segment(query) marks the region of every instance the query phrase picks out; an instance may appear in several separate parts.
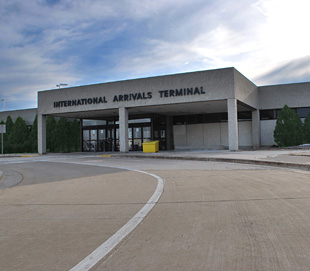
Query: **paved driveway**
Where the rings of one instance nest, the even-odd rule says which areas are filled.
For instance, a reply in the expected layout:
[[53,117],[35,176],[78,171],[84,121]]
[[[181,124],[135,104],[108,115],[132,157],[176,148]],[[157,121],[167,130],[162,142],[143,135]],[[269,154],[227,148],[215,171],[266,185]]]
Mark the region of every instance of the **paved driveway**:
[[101,165],[141,169],[155,174],[165,179],[165,189],[159,201],[143,221],[111,254],[100,262],[95,270],[269,270],[309,270],[310,262],[310,176],[308,172],[243,165],[210,162],[90,157],[50,157],[43,162],[41,157],[24,159],[19,164],[15,164],[13,159],[0,162],[0,170],[20,172],[24,178],[21,183],[14,187],[0,191],[0,263],[2,270],[69,270],[110,237],[144,206],[156,188],[156,181],[153,177],[141,173],[107,167]]

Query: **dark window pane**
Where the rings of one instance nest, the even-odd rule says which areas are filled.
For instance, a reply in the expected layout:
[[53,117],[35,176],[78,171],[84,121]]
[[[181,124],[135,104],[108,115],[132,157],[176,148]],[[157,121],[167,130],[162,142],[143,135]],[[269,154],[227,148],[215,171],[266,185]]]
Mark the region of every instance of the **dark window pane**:
[[261,110],[260,113],[260,119],[263,120],[272,120],[276,119],[276,110]]
[[225,122],[228,121],[228,113],[220,113],[220,116],[221,122]]
[[310,112],[310,107],[305,107],[307,108],[297,108],[296,111],[299,117],[302,118],[306,118]]
[[196,124],[197,122],[197,115],[192,115],[188,116],[187,121],[188,119],[188,124]]
[[250,111],[246,111],[248,112],[238,112],[238,119],[239,121],[243,121],[252,120],[252,112]]
[[173,119],[173,124],[175,125],[179,125],[186,124],[186,116],[174,116]]
[[220,119],[220,114],[206,114],[204,117],[204,121],[205,123],[209,123],[220,122],[221,118]]

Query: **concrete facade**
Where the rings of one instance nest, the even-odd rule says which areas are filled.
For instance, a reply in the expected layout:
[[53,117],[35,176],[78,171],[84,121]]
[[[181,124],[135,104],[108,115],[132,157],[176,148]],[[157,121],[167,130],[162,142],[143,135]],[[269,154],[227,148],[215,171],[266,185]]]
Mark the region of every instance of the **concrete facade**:
[[[196,137],[194,147],[203,146],[212,146],[225,149],[226,145],[222,143],[227,141],[229,150],[238,150],[239,146],[238,125],[237,111],[258,110],[258,95],[256,86],[233,68],[222,69],[179,74],[131,80],[85,86],[38,92],[38,113],[43,116],[50,115],[78,118],[97,119],[108,117],[119,117],[120,141],[120,152],[128,152],[128,136],[126,132],[128,128],[128,116],[133,115],[159,114],[167,117],[167,149],[182,147],[182,140],[188,142],[188,148],[192,145],[190,138]],[[220,142],[213,142],[209,139],[206,139],[208,143],[204,145],[204,138],[203,125],[191,126],[201,130],[191,131],[189,127],[187,133],[188,140],[179,138],[178,128],[172,130],[173,116],[215,113],[218,112],[228,112],[228,136]],[[45,150],[42,146],[38,150]],[[39,133],[39,137],[44,136]]]
[[301,107],[310,107],[310,81],[305,83],[288,84],[267,86],[258,87],[259,95],[259,109],[281,109],[285,104],[292,108]]
[[[157,133],[165,137],[165,149],[175,149],[201,148],[212,149],[228,149],[234,152],[240,148],[257,148],[264,146],[274,145],[273,132],[275,125],[275,119],[264,118],[267,110],[280,110],[285,104],[294,108],[310,108],[310,83],[304,83],[268,86],[257,86],[234,68],[220,69],[194,72],[90,85],[58,89],[38,92],[38,109],[30,109],[38,113],[38,147],[39,153],[46,153],[46,130],[45,117],[49,116],[96,120],[114,119],[117,130],[105,131],[114,134],[113,140],[118,141],[120,152],[127,152],[129,148],[129,134],[128,129],[131,118],[152,118],[152,123],[149,124],[148,129],[152,129],[152,140],[154,135],[153,130],[158,129]],[[164,117],[165,122],[161,124],[153,122],[153,115]],[[183,119],[178,123],[178,118]],[[145,126],[140,126],[141,131]]]
[[[202,123],[204,124],[181,125],[173,125],[174,136],[174,143],[178,149],[198,149],[196,148],[213,150],[216,149],[228,149],[228,123]],[[252,148],[253,144],[252,137],[252,121],[245,121],[243,122],[239,122],[238,129],[238,136],[239,148],[246,149]]]
[[18,117],[22,117],[28,125],[32,125],[35,118],[37,114],[37,108],[32,108],[34,109],[28,109],[9,111],[4,111],[0,112],[0,121],[6,121],[8,116],[11,116],[14,122],[15,122]]

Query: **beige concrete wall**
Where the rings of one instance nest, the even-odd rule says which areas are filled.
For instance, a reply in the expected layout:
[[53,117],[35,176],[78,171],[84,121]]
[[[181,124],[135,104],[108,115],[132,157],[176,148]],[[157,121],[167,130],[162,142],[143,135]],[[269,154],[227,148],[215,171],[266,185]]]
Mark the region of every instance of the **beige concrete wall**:
[[276,120],[264,120],[262,121],[261,122],[261,146],[271,146],[276,144],[274,141],[273,136],[273,132],[275,128],[276,122]]
[[188,147],[199,148],[203,146],[204,146],[204,139],[203,135],[204,133],[203,124],[193,124],[191,125],[187,125],[187,145]]
[[[174,143],[176,149],[192,149],[196,148],[215,149],[228,149],[228,122],[224,123],[205,123],[201,124],[181,125],[173,125],[174,137]],[[244,122],[238,122],[239,138],[239,147],[252,147],[252,121],[246,121]]]
[[[116,109],[124,106],[127,108],[170,104],[187,103],[205,101],[223,100],[234,97],[234,68],[227,68],[225,69],[211,70],[146,78],[83,86],[43,91],[38,92],[38,109],[40,114],[54,114],[74,112],[84,112],[92,110],[103,110]],[[173,96],[165,97],[159,92],[165,90],[169,91],[171,90],[189,88],[203,87],[204,94],[195,95]],[[97,97],[105,97],[106,102],[102,103],[83,104],[72,106],[65,105],[61,107],[54,107],[54,102],[65,101],[70,101],[80,99],[96,98]],[[115,95],[121,95],[138,94],[136,93],[145,94],[146,98],[141,99],[113,102]],[[151,98],[149,97],[148,93],[151,93]]]
[[37,113],[37,109],[35,108],[31,109],[18,110],[10,111],[5,111],[0,112],[0,120],[2,120],[5,122],[8,116],[11,116],[14,122],[16,121],[16,120],[19,116],[23,118],[28,125],[32,125],[34,120]]
[[173,129],[174,141],[175,148],[185,146],[187,145],[187,125],[176,125],[172,127],[174,128]]
[[294,84],[290,84],[269,86],[259,87],[258,89],[259,93],[259,97],[260,109],[281,109],[286,103],[290,107],[309,107],[310,95],[310,83],[298,83]]
[[251,106],[252,107],[258,109],[259,107],[258,87],[238,71],[234,69],[234,78],[235,94],[235,98],[239,101]]
[[228,143],[229,145],[228,138],[228,123],[221,123],[220,127],[221,141],[221,145],[224,146],[226,147],[224,148],[228,148]]
[[[215,148],[222,145],[221,136],[221,128],[222,124],[220,123],[209,123],[207,124],[203,124],[204,131],[203,135],[204,143],[204,147],[210,146],[209,147],[215,146],[213,147]],[[223,145],[228,145],[226,144],[225,144]]]
[[252,121],[241,121],[243,122],[238,122],[239,138],[239,146],[242,147],[251,147],[253,146],[252,127]]

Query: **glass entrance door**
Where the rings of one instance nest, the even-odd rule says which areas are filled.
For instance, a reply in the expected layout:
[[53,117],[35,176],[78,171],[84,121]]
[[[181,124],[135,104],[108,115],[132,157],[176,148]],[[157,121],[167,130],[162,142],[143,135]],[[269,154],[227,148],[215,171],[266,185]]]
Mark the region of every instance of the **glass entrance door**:
[[152,140],[151,139],[151,126],[147,126],[143,127],[144,126],[140,126],[136,127],[132,127],[128,128],[129,146],[129,150],[134,151],[140,151],[143,149],[142,146],[143,142]]
[[98,134],[98,151],[100,152],[104,152],[105,150],[106,134],[106,130],[104,129],[99,129]]
[[133,151],[137,151],[142,150],[142,128],[140,127],[134,127],[133,130],[133,142],[132,149]]
[[114,150],[114,128],[107,128],[106,131],[106,138],[105,147],[105,151],[109,152],[113,152]]
[[[115,118],[112,122],[112,120],[101,121],[100,125],[91,125],[87,121],[87,126],[83,127],[83,151],[102,152],[110,152],[119,151],[119,123]],[[165,135],[164,126],[157,125],[152,125],[151,118],[144,118],[140,119],[133,119],[128,121],[128,129],[129,149],[132,151],[142,151],[143,142],[153,140],[159,140],[163,141],[165,139]],[[155,130],[153,132],[153,126]]]

